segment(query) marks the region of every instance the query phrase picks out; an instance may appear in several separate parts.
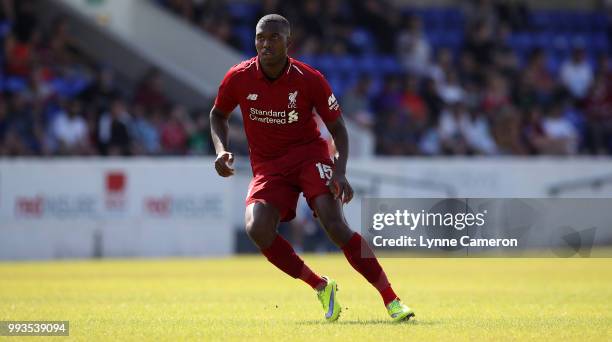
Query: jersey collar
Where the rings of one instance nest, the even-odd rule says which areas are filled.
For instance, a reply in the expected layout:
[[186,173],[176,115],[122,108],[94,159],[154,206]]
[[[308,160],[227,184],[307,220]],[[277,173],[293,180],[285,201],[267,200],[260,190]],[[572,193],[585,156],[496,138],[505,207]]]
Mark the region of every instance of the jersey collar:
[[[283,80],[289,76],[292,72],[294,60],[290,57],[288,57],[288,63],[287,63],[285,68],[281,74],[280,77],[273,81],[273,82],[277,82],[278,81]],[[255,60],[256,58],[257,78],[260,79],[268,81],[270,81],[269,80],[264,73],[261,67],[260,62],[258,57],[256,55]]]

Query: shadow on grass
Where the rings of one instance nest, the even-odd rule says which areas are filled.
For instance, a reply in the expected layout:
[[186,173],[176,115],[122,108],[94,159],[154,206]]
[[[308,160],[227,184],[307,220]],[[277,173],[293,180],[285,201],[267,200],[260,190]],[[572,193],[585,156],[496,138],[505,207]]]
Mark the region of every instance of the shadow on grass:
[[415,326],[430,326],[442,324],[442,321],[436,321],[412,319],[411,320],[397,323],[389,320],[344,320],[343,321],[341,317],[337,322],[331,323],[326,322],[321,320],[309,320],[296,322],[296,324],[301,325],[321,325],[325,324],[338,325],[385,325],[396,326],[400,325]]

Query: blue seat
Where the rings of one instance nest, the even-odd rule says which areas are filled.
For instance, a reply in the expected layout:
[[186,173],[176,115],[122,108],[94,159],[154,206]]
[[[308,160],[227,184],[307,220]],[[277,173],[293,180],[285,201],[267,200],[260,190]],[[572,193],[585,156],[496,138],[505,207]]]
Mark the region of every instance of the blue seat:
[[534,11],[529,15],[528,20],[529,23],[534,29],[539,30],[543,30],[548,29],[550,25],[551,19],[548,12],[542,11]]
[[17,76],[10,76],[4,79],[4,89],[10,92],[20,92],[25,90],[27,86],[27,81],[25,78]]
[[297,59],[306,64],[314,68],[316,68],[315,64],[316,62],[316,56],[310,55],[310,54],[308,55],[302,55],[297,57]]
[[443,21],[445,26],[447,30],[454,29],[463,31],[464,26],[465,22],[463,14],[460,9],[452,8],[448,8],[443,10]]
[[350,55],[346,55],[337,59],[336,64],[336,68],[340,71],[346,74],[353,74],[358,67],[358,64],[354,56]]
[[337,61],[337,57],[327,54],[322,55],[318,56],[316,64],[317,64],[317,68],[324,73],[329,73],[335,71],[335,66]]
[[547,68],[553,75],[557,75],[559,71],[561,65],[564,61],[566,59],[562,59],[558,56],[554,54],[550,54],[548,55],[547,64]]
[[337,97],[341,97],[344,93],[346,87],[343,79],[339,73],[332,73],[328,74],[324,74],[333,92]]
[[606,15],[598,12],[596,12],[591,15],[590,21],[595,31],[604,31],[607,29],[608,21]]
[[398,74],[402,72],[402,68],[399,62],[395,56],[391,55],[384,55],[380,57],[379,63],[381,71],[385,74]]
[[359,58],[357,62],[359,70],[364,73],[370,74],[374,74],[380,71],[379,61],[380,59],[378,55],[370,54],[365,54]]
[[255,31],[252,27],[244,25],[234,27],[234,33],[240,42],[243,52],[254,52],[254,41]]
[[253,3],[245,2],[228,2],[225,6],[229,14],[233,19],[245,24],[250,24],[253,20],[258,11],[258,5]]
[[533,45],[537,47],[543,48],[549,50],[554,48],[554,36],[552,33],[548,32],[542,32],[536,34],[532,36]]
[[509,43],[512,47],[513,49],[523,51],[532,49],[534,45],[530,34],[522,33],[515,33],[517,34],[512,34],[509,38]]
[[569,51],[571,48],[571,44],[569,36],[562,34],[553,34],[551,40],[552,38],[552,48],[556,51],[558,52],[563,51]]
[[357,48],[360,52],[365,53],[371,53],[377,50],[377,45],[371,33],[367,30],[362,28],[358,28],[353,31],[351,35],[350,40],[351,44]]
[[601,32],[603,33],[596,33],[590,36],[590,42],[589,46],[593,48],[592,49],[598,53],[609,52],[609,41],[606,33]]
[[0,37],[3,38],[11,31],[12,27],[11,23],[8,21],[1,21],[0,24]]

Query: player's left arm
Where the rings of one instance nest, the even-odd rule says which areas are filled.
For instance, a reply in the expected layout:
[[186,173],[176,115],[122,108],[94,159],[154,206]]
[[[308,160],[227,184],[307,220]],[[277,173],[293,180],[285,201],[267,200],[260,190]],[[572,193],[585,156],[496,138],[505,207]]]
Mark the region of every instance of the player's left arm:
[[349,145],[348,138],[348,133],[342,116],[338,116],[335,120],[327,122],[325,124],[328,130],[332,135],[336,149],[338,153],[335,159],[335,168],[330,183],[330,187],[335,199],[340,199],[344,203],[350,202],[353,197],[353,190],[346,177],[346,169],[348,158]]
[[322,119],[333,138],[338,154],[335,160],[335,168],[329,183],[330,188],[332,193],[336,199],[340,199],[343,203],[347,203],[353,198],[353,190],[345,176],[348,157],[349,146],[347,129],[341,115],[341,110],[337,100],[329,84],[320,72],[316,71],[312,80],[311,89],[313,89],[313,94],[314,106],[318,114]]

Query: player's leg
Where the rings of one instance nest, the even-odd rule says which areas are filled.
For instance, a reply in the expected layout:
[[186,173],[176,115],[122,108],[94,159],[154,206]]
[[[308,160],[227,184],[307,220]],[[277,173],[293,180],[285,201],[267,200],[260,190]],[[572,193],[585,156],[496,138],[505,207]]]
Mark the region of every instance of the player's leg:
[[325,280],[313,272],[295,252],[291,245],[282,236],[277,233],[277,228],[279,220],[278,210],[272,205],[259,202],[250,204],[247,208],[245,216],[247,233],[268,261],[285,273],[294,278],[299,278],[316,290],[324,288],[326,284]]
[[313,272],[295,252],[291,245],[281,236],[277,232],[278,222],[289,220],[295,216],[295,205],[298,195],[292,187],[281,177],[255,177],[250,184],[245,215],[245,225],[246,231],[250,238],[271,263],[284,272],[294,278],[299,278],[318,291],[326,285],[325,280]]
[[274,241],[277,235],[276,231],[280,220],[279,211],[271,204],[260,202],[256,202],[248,205],[245,212],[245,226],[247,234],[256,246],[261,250],[267,249]]
[[360,234],[351,230],[348,225],[344,217],[342,208],[339,200],[335,200],[330,193],[320,195],[310,200],[311,206],[319,218],[322,225],[332,241],[342,249],[346,258],[353,268],[357,271],[370,283],[375,287],[380,294],[391,318],[396,321],[407,319],[414,316],[414,312],[400,301],[389,282],[386,274],[379,263],[372,250]]
[[312,271],[296,253],[290,244],[281,236],[277,232],[277,227],[280,221],[289,221],[294,218],[300,189],[294,184],[295,180],[289,175],[278,175],[276,176],[255,176],[249,187],[249,193],[247,197],[247,207],[245,215],[246,227],[248,233],[251,238],[260,249],[263,255],[275,266],[293,278],[299,278],[316,290],[318,298],[324,310],[326,321],[334,321],[338,319],[341,309],[336,297],[337,285],[332,279],[321,277]]
[[360,235],[350,229],[344,217],[340,201],[334,199],[327,184],[332,173],[321,172],[325,169],[331,170],[332,161],[323,159],[305,163],[301,171],[300,180],[300,185],[310,206],[318,217],[327,234],[334,243],[342,249],[349,263],[373,285],[380,293],[386,306],[397,298],[385,274],[370,248]]
[[397,297],[390,284],[385,273],[371,249],[359,233],[352,231],[349,227],[344,217],[340,202],[334,199],[331,194],[322,194],[311,200],[311,204],[321,223],[330,238],[336,245],[342,249],[346,258],[355,270],[356,270],[379,291],[386,306]]

